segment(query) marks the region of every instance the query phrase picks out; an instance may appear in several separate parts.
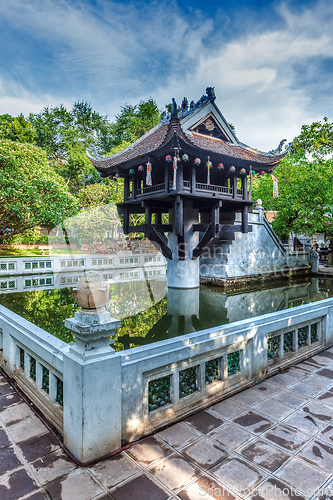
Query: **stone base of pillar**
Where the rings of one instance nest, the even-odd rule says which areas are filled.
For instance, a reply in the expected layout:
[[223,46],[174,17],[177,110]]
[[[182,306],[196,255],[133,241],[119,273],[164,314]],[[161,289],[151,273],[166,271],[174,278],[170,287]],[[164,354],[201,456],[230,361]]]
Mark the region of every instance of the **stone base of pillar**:
[[167,286],[170,288],[183,289],[198,288],[200,284],[199,271],[199,259],[195,260],[186,260],[182,261],[176,260],[168,260],[167,265]]

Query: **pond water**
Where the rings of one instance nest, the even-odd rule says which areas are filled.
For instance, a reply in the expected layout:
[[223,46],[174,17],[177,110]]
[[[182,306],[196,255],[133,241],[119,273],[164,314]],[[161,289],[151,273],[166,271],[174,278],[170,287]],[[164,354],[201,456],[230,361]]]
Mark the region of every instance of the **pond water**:
[[[118,351],[233,322],[328,298],[333,296],[333,280],[325,278],[309,277],[291,281],[272,281],[235,289],[203,286],[195,290],[168,290],[168,297],[165,279],[136,281],[110,284],[110,301],[107,307],[113,317],[121,319],[121,328],[116,331],[113,347]],[[60,288],[39,289],[20,292],[0,293],[0,304],[4,306],[66,342],[74,341],[72,335],[64,326],[64,319],[72,317],[77,309],[72,288]]]

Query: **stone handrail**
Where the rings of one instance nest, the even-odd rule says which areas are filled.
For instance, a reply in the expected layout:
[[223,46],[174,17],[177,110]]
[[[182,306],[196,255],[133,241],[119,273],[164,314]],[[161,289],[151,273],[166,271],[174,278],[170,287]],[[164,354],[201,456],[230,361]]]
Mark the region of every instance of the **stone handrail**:
[[[106,313],[82,318],[78,312],[74,319],[66,320],[66,325],[77,337],[73,345],[66,344],[8,310],[0,305],[0,345],[3,368],[19,385],[64,435],[64,443],[81,463],[98,458],[124,444],[156,431],[256,383],[324,349],[333,344],[333,298],[189,334],[116,353],[107,343],[119,324]],[[58,395],[63,381],[63,414]],[[31,357],[35,360],[33,368],[31,372]]]

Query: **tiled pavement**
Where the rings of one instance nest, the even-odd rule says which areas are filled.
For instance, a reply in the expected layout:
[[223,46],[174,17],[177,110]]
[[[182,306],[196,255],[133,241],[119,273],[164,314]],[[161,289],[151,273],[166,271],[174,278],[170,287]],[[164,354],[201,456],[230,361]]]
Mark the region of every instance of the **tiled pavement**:
[[55,439],[4,379],[0,381],[0,500],[30,499],[77,500],[107,499],[120,500],[160,500],[175,499],[190,500],[227,498],[231,500],[244,498],[256,500],[317,498],[324,495],[333,498],[333,347],[252,388],[242,392],[156,434],[143,440],[119,454],[88,468],[77,467],[63,452]]

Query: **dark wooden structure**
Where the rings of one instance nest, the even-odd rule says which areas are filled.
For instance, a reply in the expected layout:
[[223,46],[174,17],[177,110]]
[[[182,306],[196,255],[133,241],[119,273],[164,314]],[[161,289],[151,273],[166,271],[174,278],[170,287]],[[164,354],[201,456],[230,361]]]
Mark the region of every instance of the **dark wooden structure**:
[[[288,150],[282,151],[283,140],[277,149],[267,153],[260,152],[240,142],[216,105],[214,88],[206,88],[206,94],[196,103],[192,102],[189,107],[186,97],[182,103],[181,112],[177,112],[177,105],[173,99],[171,114],[163,113],[159,124],[130,146],[121,152],[110,157],[92,156],[88,153],[90,160],[102,176],[120,176],[124,178],[124,200],[118,207],[124,218],[124,233],[143,232],[149,239],[158,244],[164,256],[170,260],[196,260],[213,245],[222,240],[231,240],[234,231],[240,228],[233,224],[237,211],[242,214],[241,231],[245,233],[252,229],[248,226],[248,212],[252,210],[252,203],[248,195],[248,180],[250,171],[265,173],[272,172],[286,154]],[[129,214],[145,214],[145,223],[140,226],[129,226]],[[197,232],[197,238],[190,237]],[[170,245],[171,234],[174,243]],[[162,213],[169,216],[162,218]]]

